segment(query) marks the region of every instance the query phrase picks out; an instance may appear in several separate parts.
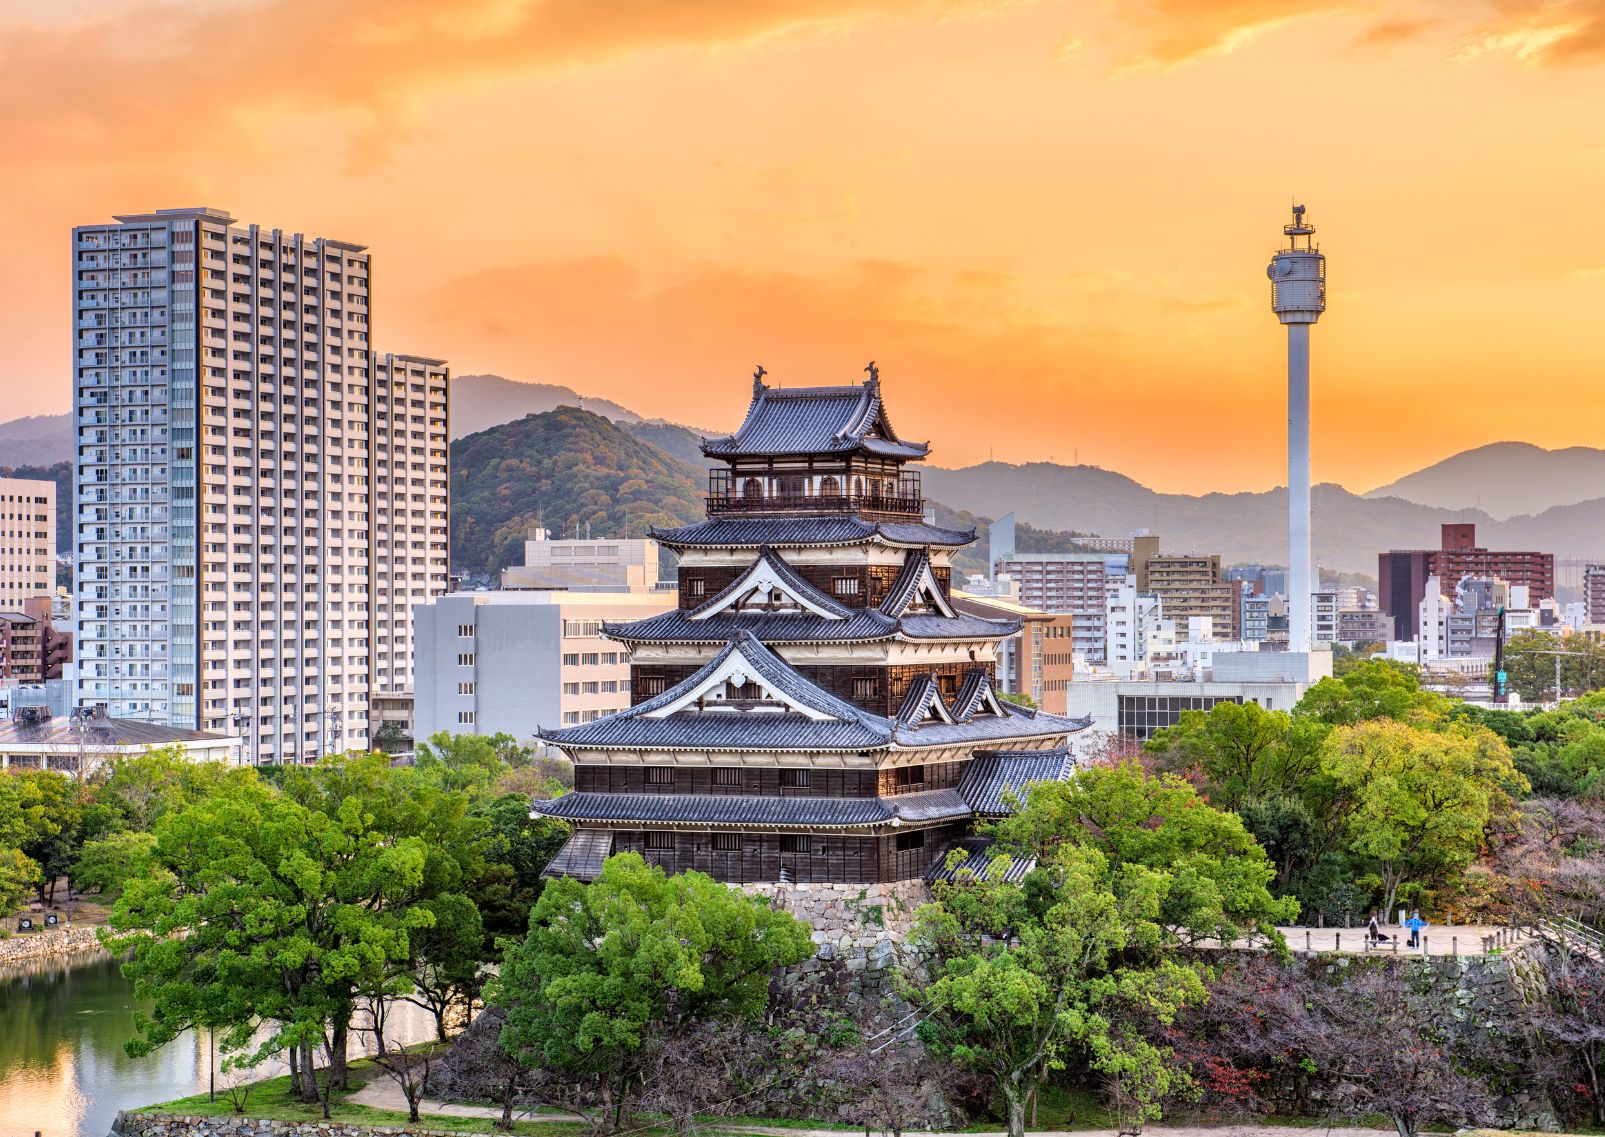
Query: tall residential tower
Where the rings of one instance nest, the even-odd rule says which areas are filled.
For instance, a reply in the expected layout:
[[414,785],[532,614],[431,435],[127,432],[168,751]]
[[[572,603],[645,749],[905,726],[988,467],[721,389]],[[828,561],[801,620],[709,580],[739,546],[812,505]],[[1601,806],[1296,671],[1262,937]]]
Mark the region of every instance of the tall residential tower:
[[73,235],[78,703],[169,726],[243,734],[248,757],[262,763],[300,761],[367,742],[369,697],[396,682],[393,671],[410,601],[446,587],[446,370],[436,361],[371,353],[370,257],[363,245],[248,226],[213,208],[118,216],[113,223],[77,227]]

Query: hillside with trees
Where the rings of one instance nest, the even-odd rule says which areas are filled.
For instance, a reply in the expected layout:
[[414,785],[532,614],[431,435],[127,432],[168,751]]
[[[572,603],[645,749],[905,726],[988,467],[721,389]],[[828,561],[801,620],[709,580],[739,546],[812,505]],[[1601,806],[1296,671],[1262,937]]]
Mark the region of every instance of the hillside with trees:
[[572,407],[562,407],[479,432],[451,443],[452,565],[458,572],[490,573],[522,560],[522,543],[530,530],[542,525],[555,535],[644,536],[650,527],[683,525],[704,518],[705,472],[679,461],[607,419]]

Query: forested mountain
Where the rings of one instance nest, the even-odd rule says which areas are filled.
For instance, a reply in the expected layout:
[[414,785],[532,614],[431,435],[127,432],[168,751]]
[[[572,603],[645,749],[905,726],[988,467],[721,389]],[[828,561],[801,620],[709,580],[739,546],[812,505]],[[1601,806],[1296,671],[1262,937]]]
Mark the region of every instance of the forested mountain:
[[649,527],[685,524],[704,518],[705,471],[682,462],[603,417],[566,406],[479,432],[451,443],[452,561],[455,571],[484,574],[522,561],[522,544],[529,530],[542,524],[556,536],[584,535],[587,524],[595,536],[644,536]]

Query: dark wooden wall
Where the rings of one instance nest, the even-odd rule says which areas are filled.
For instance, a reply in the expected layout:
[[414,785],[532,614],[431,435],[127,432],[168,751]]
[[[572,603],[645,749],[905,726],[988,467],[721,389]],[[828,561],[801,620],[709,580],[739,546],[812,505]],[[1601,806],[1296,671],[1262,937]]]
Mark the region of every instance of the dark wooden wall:
[[[875,607],[882,603],[900,571],[898,566],[876,565],[793,565],[794,570],[818,590],[849,607]],[[683,610],[698,607],[740,577],[750,567],[750,563],[740,565],[681,568],[679,572],[679,605]],[[833,581],[841,576],[858,580],[858,593],[844,596],[836,595]],[[951,570],[945,567],[933,567],[933,576],[945,597],[950,596]],[[692,581],[702,581],[702,595],[693,595]]]
[[783,865],[794,883],[888,883],[919,878],[954,842],[967,834],[968,824],[961,822],[925,828],[924,847],[897,851],[897,834],[878,837],[824,833],[812,833],[810,853],[782,853],[779,833],[743,833],[741,850],[714,850],[708,832],[676,832],[674,850],[646,849],[644,831],[616,831],[614,852],[632,851],[669,872],[696,870],[728,883],[769,883],[777,881]]
[[675,780],[669,784],[647,784],[646,771],[665,767],[582,765],[575,767],[575,788],[579,791],[611,793],[703,794],[735,796],[856,798],[876,796],[878,787],[877,770],[810,769],[807,787],[780,786],[780,768],[742,768],[738,785],[715,785],[713,767],[671,767]]
[[[899,708],[914,677],[932,671],[947,678],[947,685],[955,692],[961,687],[966,672],[978,668],[993,672],[993,664],[979,661],[889,668],[865,666],[801,665],[795,669],[811,682],[834,695],[878,715],[891,716]],[[645,679],[662,679],[666,689],[690,677],[699,667],[693,664],[675,665],[636,664],[631,667],[632,682],[631,695],[633,705],[651,697]],[[879,678],[878,694],[863,698],[855,697],[856,679]]]

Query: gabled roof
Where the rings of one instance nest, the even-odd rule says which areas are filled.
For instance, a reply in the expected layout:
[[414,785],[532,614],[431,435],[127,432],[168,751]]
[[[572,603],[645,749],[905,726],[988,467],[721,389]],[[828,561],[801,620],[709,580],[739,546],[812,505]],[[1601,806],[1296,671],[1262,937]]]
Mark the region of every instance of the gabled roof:
[[744,607],[755,594],[764,595],[763,607],[769,607],[768,597],[778,593],[795,614],[819,617],[830,620],[842,620],[852,616],[853,610],[818,589],[799,574],[768,546],[762,546],[754,562],[725,588],[688,614],[690,620],[703,620],[720,613]]
[[1000,818],[1014,811],[1009,799],[1022,797],[1025,787],[1036,782],[1063,781],[1069,778],[1076,764],[1064,746],[1051,749],[1031,751],[997,751],[978,753],[966,768],[958,792],[977,815]]
[[772,388],[757,382],[743,425],[731,436],[705,440],[701,449],[706,456],[719,458],[790,454],[836,454],[860,451],[884,457],[911,459],[925,458],[929,448],[924,443],[906,443],[897,438],[882,404],[878,378],[861,385],[793,388]]
[[900,617],[910,614],[935,614],[951,618],[957,614],[943,594],[932,567],[928,549],[922,548],[906,556],[902,568],[879,608],[888,615]]
[[967,720],[979,713],[991,714],[1000,716],[1005,714],[1001,702],[993,689],[989,675],[984,669],[976,668],[968,672],[953,703],[953,715],[960,720]]
[[955,548],[973,543],[975,530],[959,531],[922,523],[869,522],[852,515],[824,515],[815,517],[722,517],[687,526],[650,530],[649,535],[670,548],[759,548],[766,546],[793,548],[860,545],[873,542],[906,547],[935,546]]
[[951,724],[955,721],[941,695],[935,675],[931,673],[924,673],[914,677],[897,712],[896,721],[899,726],[917,725],[926,721],[938,721]]
[[[713,660],[672,688],[623,711],[585,724],[540,732],[539,737],[556,745],[607,748],[695,748],[725,750],[865,750],[885,747],[891,740],[891,723],[832,694],[809,681],[773,653],[749,631],[737,631]],[[750,683],[762,693],[754,706],[728,700],[725,693]]]
[[918,723],[897,723],[894,732],[894,743],[901,749],[956,745],[980,742],[1022,742],[1029,739],[1051,739],[1086,729],[1091,723],[1090,718],[1075,719],[1030,709],[1004,702],[1002,716],[984,714],[953,722],[929,721]]

